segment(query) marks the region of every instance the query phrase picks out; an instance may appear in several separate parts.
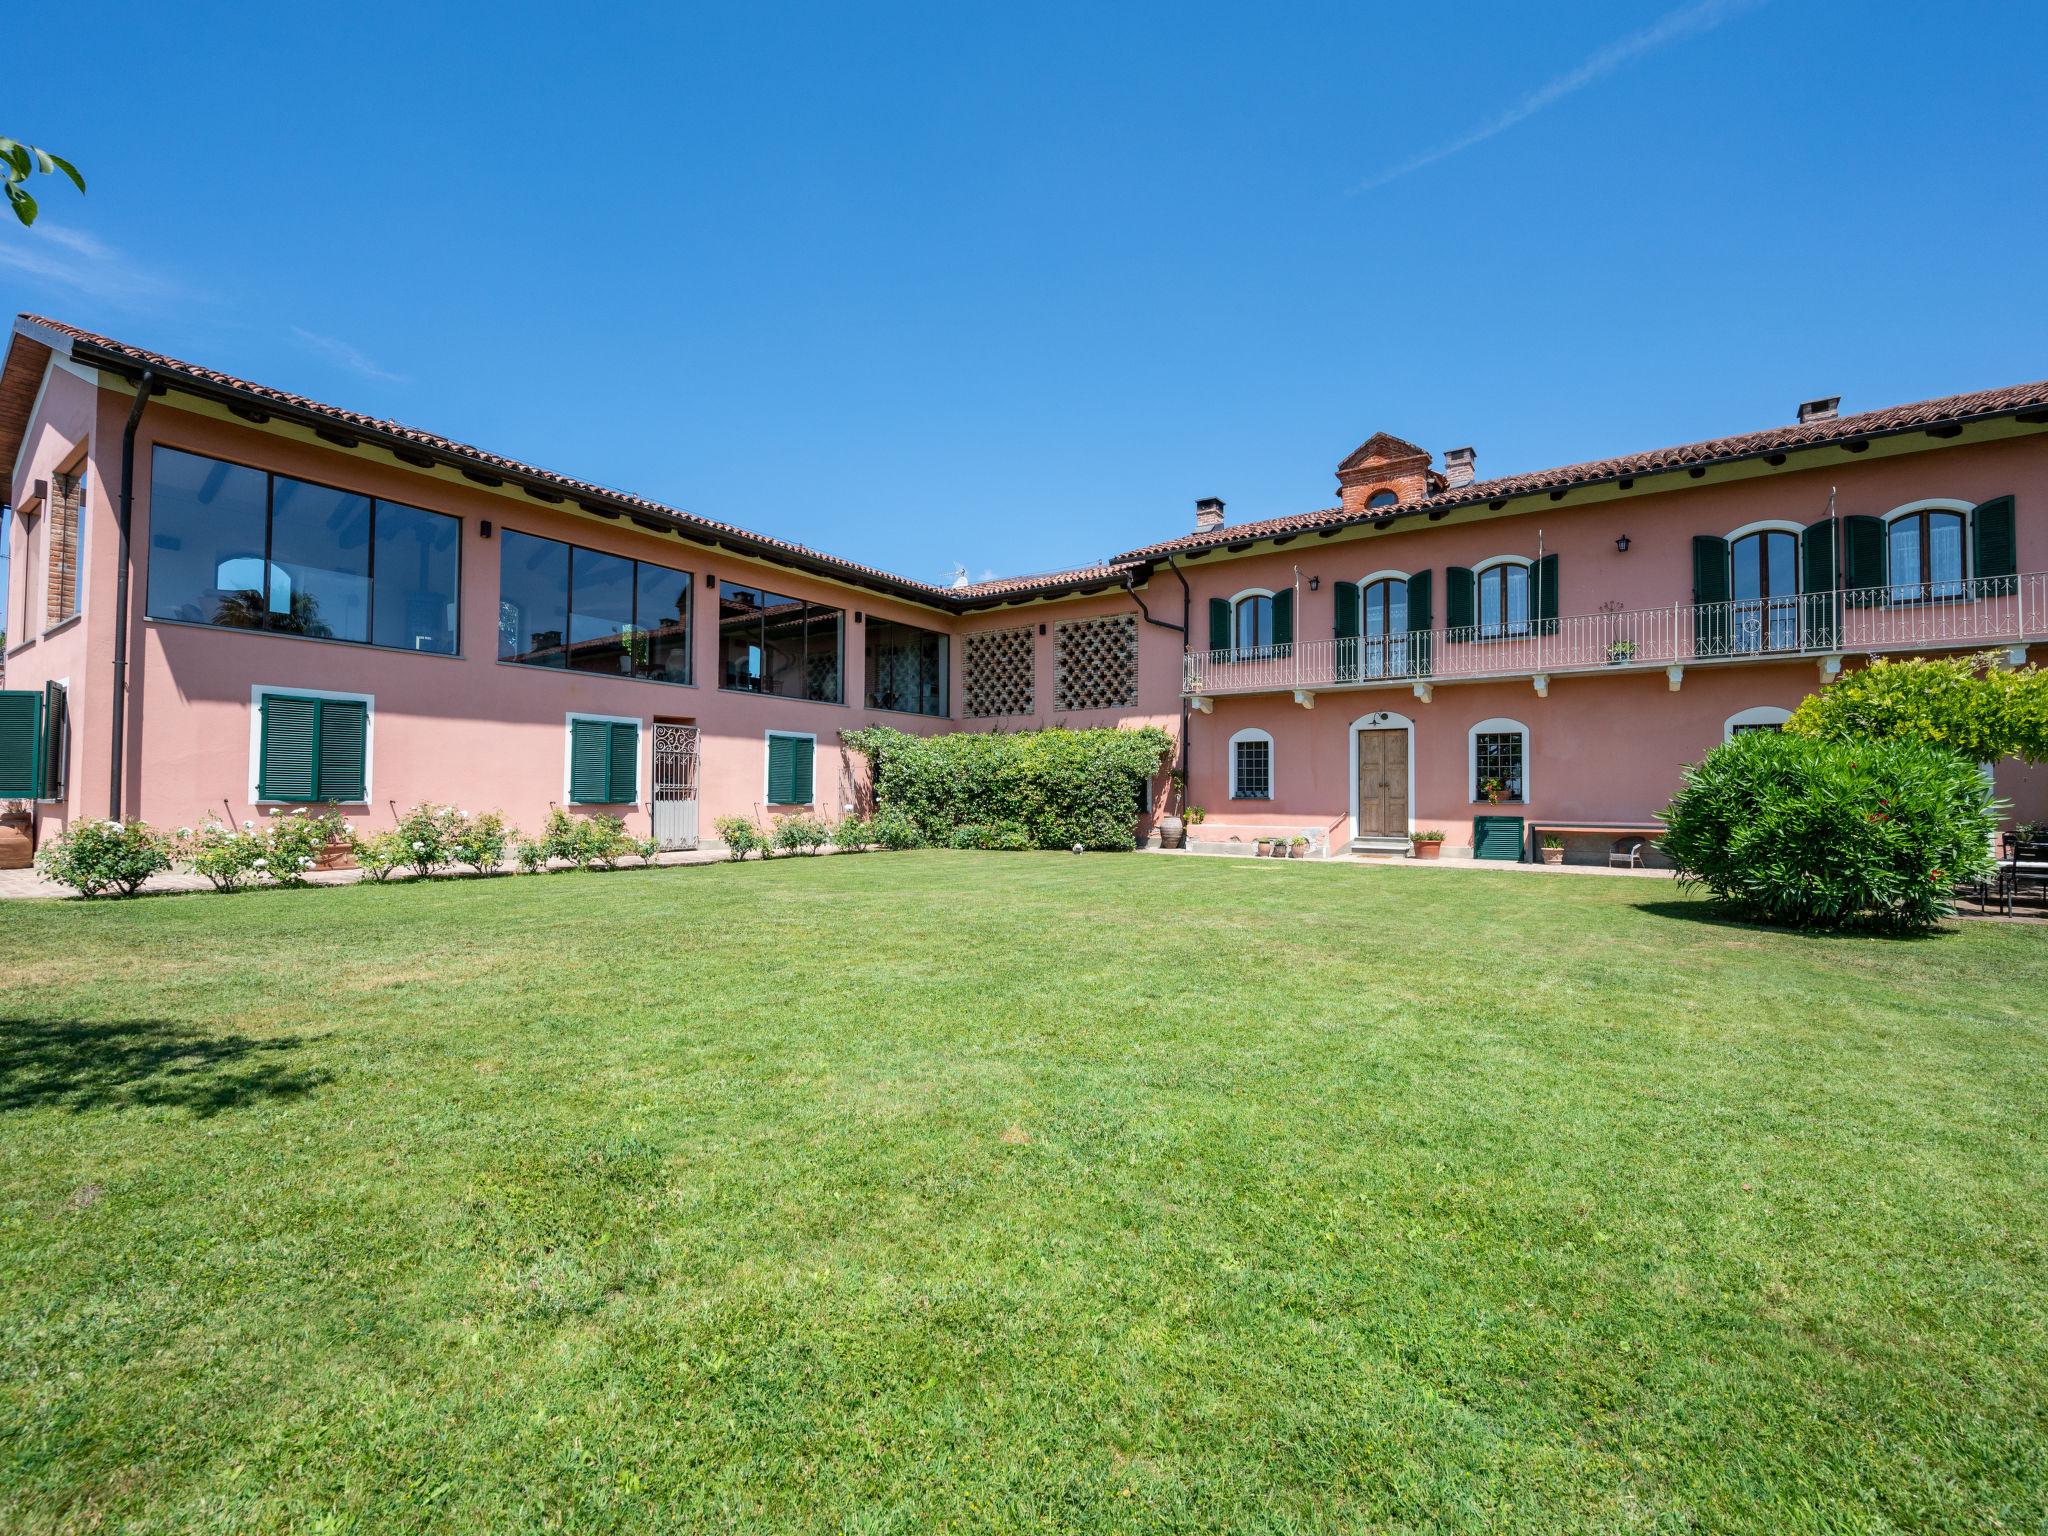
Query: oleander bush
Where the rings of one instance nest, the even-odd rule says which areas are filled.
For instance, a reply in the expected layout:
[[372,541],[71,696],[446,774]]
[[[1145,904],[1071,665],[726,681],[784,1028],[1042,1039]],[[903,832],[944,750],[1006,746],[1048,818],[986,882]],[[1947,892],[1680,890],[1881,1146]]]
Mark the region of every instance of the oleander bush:
[[36,852],[35,867],[46,878],[75,889],[88,898],[110,893],[130,896],[150,877],[171,867],[175,850],[174,841],[139,820],[125,823],[109,820],[81,818]]
[[1779,926],[1806,929],[1868,928],[1893,931],[1926,929],[1953,912],[1954,887],[1987,873],[1997,808],[1991,789],[1975,763],[1961,754],[1913,740],[1832,740],[1769,732],[1741,733],[1690,769],[1665,815],[1669,830],[1658,843],[1687,883],[1703,887],[1741,915]]
[[765,857],[770,845],[769,836],[749,818],[738,816],[727,816],[714,819],[714,829],[725,846],[728,860],[743,861],[750,852],[760,850]]
[[922,738],[881,726],[841,733],[847,744],[868,758],[877,812],[907,818],[926,842],[950,846],[956,828],[1020,824],[1030,847],[1045,849],[1085,848],[1128,851],[1133,848],[1137,809],[1171,749],[1171,738],[1161,728],[1046,729],[1012,733],[955,732]]
[[807,814],[795,814],[776,818],[772,835],[773,844],[778,851],[790,853],[816,854],[831,841],[831,831],[820,818]]

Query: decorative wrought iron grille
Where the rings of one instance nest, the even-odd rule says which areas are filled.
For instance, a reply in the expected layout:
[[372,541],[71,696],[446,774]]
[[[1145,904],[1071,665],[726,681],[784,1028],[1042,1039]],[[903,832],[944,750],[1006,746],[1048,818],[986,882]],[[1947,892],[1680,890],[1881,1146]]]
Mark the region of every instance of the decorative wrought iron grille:
[[1012,629],[980,632],[966,636],[963,675],[964,715],[981,718],[1032,714],[1035,705],[1033,633],[1029,626]]
[[1068,621],[1055,626],[1055,708],[1061,711],[1121,708],[1136,704],[1138,631],[1136,615],[1115,615]]

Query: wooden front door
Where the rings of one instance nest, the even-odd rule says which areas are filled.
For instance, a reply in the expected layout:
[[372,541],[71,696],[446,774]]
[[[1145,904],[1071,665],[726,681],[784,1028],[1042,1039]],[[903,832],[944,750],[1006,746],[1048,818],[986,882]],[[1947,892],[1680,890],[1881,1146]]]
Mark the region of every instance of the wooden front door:
[[1408,733],[1401,729],[1371,729],[1358,732],[1358,837],[1405,837],[1408,832]]

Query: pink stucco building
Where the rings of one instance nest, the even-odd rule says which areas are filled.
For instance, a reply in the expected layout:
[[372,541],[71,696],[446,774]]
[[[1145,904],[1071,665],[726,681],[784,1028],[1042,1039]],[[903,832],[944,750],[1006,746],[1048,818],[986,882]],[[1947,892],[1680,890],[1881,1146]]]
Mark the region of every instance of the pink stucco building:
[[[920,731],[1153,722],[1174,734],[1206,843],[1301,832],[1325,849],[1404,850],[1410,830],[1441,827],[1451,850],[1514,857],[1553,827],[1586,859],[1663,808],[1683,768],[1735,729],[1774,724],[1821,681],[1870,655],[1997,649],[2021,660],[2048,623],[2048,382],[1845,416],[1819,401],[1778,429],[1499,479],[1477,479],[1471,450],[1430,453],[1380,433],[1338,463],[1338,504],[1295,516],[1231,525],[1220,502],[1198,502],[1195,529],[1089,568],[942,589],[25,315],[16,322],[0,377],[0,432],[12,518],[5,691],[0,697],[0,799],[29,802],[39,837],[75,816],[116,814],[168,825],[330,801],[367,828],[424,799],[497,810],[532,828],[555,803],[608,810],[675,847],[696,841],[720,814],[845,813],[860,789],[838,732],[877,720]],[[2023,820],[2048,816],[2048,783],[2006,763],[1997,780]]]

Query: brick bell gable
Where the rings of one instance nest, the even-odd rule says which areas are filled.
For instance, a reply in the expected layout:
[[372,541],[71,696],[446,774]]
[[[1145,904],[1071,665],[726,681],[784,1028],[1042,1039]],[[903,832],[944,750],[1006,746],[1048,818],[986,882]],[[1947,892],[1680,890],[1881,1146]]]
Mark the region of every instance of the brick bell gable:
[[1342,510],[1350,516],[1363,512],[1370,498],[1382,491],[1392,491],[1402,505],[1418,502],[1443,486],[1443,477],[1431,467],[1431,453],[1414,444],[1381,431],[1362,444],[1341,462],[1337,471]]

